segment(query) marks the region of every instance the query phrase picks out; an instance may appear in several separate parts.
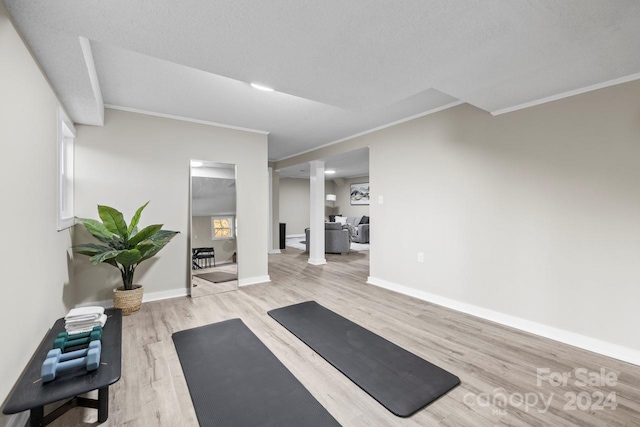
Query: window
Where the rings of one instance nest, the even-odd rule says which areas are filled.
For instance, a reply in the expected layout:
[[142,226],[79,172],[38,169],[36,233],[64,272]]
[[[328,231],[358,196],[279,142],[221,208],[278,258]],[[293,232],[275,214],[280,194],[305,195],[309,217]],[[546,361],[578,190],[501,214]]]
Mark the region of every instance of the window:
[[234,225],[234,216],[217,216],[211,218],[212,222],[212,240],[229,239],[233,238],[235,234]]
[[59,107],[58,112],[58,231],[73,226],[75,222],[74,213],[74,149],[76,133],[72,123],[63,110]]

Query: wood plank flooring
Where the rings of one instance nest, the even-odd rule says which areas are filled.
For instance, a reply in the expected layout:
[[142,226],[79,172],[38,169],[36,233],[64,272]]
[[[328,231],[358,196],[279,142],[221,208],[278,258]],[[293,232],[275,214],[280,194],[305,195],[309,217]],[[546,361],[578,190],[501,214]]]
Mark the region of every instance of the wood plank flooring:
[[[122,380],[114,385],[110,397],[110,416],[106,426],[197,426],[197,421],[180,365],[171,338],[173,332],[240,316],[248,326],[342,425],[347,426],[527,426],[640,426],[640,367],[632,365],[499,325],[451,310],[365,284],[368,273],[368,252],[352,252],[346,255],[327,255],[329,265],[313,266],[306,263],[308,255],[288,247],[283,254],[269,256],[270,283],[244,287],[236,291],[198,298],[178,298],[144,304],[140,312],[124,319]],[[267,315],[268,309],[313,299],[321,304],[460,377],[461,385],[413,416],[405,419],[394,416]],[[578,368],[597,372],[602,368],[617,375],[616,386],[576,386],[574,376],[566,386],[552,386],[547,380],[537,387],[536,368],[548,368],[554,372],[568,372]],[[597,403],[600,392],[605,396],[615,392],[617,409],[584,409],[566,410],[564,405],[571,404],[569,393],[584,393],[579,404]],[[95,411],[78,408],[54,423],[55,426],[88,425],[96,421]],[[512,400],[501,406],[500,394]],[[552,401],[547,411],[540,399]],[[518,396],[532,403],[526,408]],[[534,406],[533,393],[539,398]]]

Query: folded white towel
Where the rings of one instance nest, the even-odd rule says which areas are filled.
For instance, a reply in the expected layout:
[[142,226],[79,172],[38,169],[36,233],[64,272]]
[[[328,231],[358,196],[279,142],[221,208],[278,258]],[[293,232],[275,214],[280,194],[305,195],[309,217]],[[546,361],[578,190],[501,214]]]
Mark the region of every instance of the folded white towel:
[[98,321],[94,321],[96,322],[87,322],[69,325],[65,325],[65,329],[68,331],[73,330],[77,330],[89,328],[93,328],[95,326],[100,326],[100,322]]
[[107,316],[104,314],[98,318],[94,320],[79,322],[66,323],[65,326],[66,329],[69,329],[85,327],[91,325],[102,325],[106,320]]
[[95,326],[99,326],[103,327],[106,323],[107,319],[107,315],[103,314],[97,320],[89,322],[76,323],[70,324],[65,324],[65,328],[67,332],[71,335],[86,332],[90,332]]
[[99,316],[104,314],[104,307],[94,306],[90,306],[86,307],[75,308],[69,311],[66,317],[65,315],[65,320],[73,318],[91,315],[93,316],[97,315]]
[[92,315],[86,315],[74,317],[71,317],[65,320],[66,324],[87,322],[94,321],[95,321],[99,319],[101,315],[99,314],[96,314]]

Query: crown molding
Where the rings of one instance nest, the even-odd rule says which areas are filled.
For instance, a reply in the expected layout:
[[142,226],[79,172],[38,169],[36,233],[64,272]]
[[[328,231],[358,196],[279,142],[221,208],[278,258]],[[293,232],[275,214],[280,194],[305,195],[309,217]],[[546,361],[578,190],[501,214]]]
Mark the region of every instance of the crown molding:
[[269,135],[270,132],[266,131],[247,128],[229,125],[213,122],[168,114],[154,112],[150,111],[110,104],[105,104],[105,108],[153,116],[188,122],[212,126],[236,130],[260,134]]

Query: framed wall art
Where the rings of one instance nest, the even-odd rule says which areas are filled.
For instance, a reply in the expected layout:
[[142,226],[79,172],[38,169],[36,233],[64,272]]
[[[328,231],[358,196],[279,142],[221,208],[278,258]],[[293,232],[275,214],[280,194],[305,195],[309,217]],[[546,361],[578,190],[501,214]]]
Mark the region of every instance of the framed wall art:
[[367,183],[355,183],[350,185],[350,205],[369,205],[369,189],[370,185],[367,181]]

